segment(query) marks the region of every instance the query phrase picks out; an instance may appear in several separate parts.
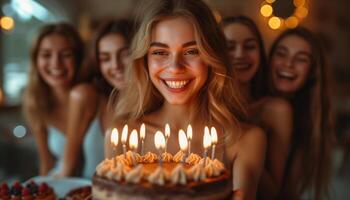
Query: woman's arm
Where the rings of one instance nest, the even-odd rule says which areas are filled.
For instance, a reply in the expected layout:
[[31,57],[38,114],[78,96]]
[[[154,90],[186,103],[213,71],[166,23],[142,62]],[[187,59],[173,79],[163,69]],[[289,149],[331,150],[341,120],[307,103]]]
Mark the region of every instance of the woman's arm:
[[48,174],[48,173],[52,168],[54,166],[54,162],[55,162],[54,158],[50,152],[48,146],[48,142],[47,129],[43,126],[33,126],[29,121],[29,126],[35,138],[37,145],[39,157],[39,175],[43,176]]
[[286,162],[289,152],[293,130],[293,112],[292,108],[288,102],[282,99],[277,98],[269,99],[269,101],[266,105],[264,111],[262,115],[262,120],[268,129],[268,145],[266,159],[266,163],[259,185],[258,192],[260,199],[276,199],[280,191],[283,181]]
[[82,148],[83,140],[86,132],[91,122],[96,115],[98,106],[98,93],[94,86],[87,84],[81,84],[74,87],[70,93],[67,127],[66,137],[67,137],[66,144],[64,148],[64,153],[62,170],[57,176],[61,177],[68,176],[72,175],[76,169]]
[[262,129],[255,127],[250,126],[241,137],[237,144],[237,156],[234,162],[233,169],[233,190],[235,191],[233,199],[246,200],[255,200],[257,188],[260,177],[262,171],[264,166],[266,146],[266,136]]

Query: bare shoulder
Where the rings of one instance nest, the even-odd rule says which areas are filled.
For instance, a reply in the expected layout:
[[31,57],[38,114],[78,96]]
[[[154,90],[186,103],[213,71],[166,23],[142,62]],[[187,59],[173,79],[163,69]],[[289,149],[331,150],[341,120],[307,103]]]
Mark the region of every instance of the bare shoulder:
[[240,143],[238,144],[245,146],[248,144],[260,144],[265,146],[267,141],[266,135],[263,129],[258,126],[246,123],[242,123],[241,126],[241,136],[238,142]]
[[273,114],[290,113],[292,113],[293,109],[290,103],[285,99],[278,97],[266,97],[264,103],[264,111]]
[[70,99],[74,101],[81,102],[92,101],[97,99],[99,95],[98,92],[97,88],[92,84],[86,83],[82,83],[73,87],[70,92]]

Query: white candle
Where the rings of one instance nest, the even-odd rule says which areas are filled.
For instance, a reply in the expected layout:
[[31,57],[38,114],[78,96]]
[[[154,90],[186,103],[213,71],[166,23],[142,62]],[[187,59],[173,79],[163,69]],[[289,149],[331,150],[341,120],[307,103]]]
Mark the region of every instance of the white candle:
[[188,141],[186,135],[186,133],[181,129],[180,128],[178,136],[179,144],[181,150],[184,154],[182,161],[182,163],[185,163],[186,156],[186,152],[188,148]]
[[[116,151],[118,143],[118,130],[115,128],[113,128],[111,135],[111,142],[113,145],[113,149],[115,152],[116,154]],[[113,167],[116,167],[116,156],[114,156],[113,163]]]
[[128,134],[128,125],[125,125],[123,128],[122,133],[121,140],[123,147],[123,152],[125,159],[126,157],[126,145]]
[[165,152],[167,152],[168,140],[170,136],[170,127],[168,123],[165,125]]
[[155,146],[159,153],[159,164],[161,168],[162,166],[162,159],[161,155],[163,150],[164,150],[165,146],[165,139],[163,133],[161,131],[157,131],[154,137]]
[[187,128],[187,133],[188,147],[188,155],[190,155],[191,151],[191,145],[192,135],[193,133],[191,124],[189,124]]
[[130,135],[129,140],[129,147],[135,156],[135,153],[138,147],[138,134],[136,129],[133,129]]
[[144,153],[144,141],[146,133],[145,125],[143,122],[140,128],[140,132],[141,144],[141,155],[145,154]]
[[211,136],[212,152],[211,159],[213,160],[215,156],[215,148],[218,141],[217,132],[215,128],[216,127],[211,127]]
[[207,151],[208,149],[211,145],[211,136],[209,130],[210,129],[206,126],[205,125],[203,140],[204,153],[203,158],[204,156],[204,162],[203,162],[204,164],[207,156]]

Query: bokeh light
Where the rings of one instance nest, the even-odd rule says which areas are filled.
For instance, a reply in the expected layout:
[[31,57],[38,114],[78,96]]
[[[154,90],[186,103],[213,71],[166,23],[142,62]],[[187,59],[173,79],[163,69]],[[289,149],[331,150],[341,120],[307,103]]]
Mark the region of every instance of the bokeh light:
[[296,16],[300,18],[305,18],[308,14],[308,9],[305,7],[297,7],[295,11],[295,16]]
[[269,25],[271,29],[277,29],[281,27],[281,23],[282,23],[280,18],[278,17],[271,17],[268,22],[268,26]]
[[260,10],[260,12],[264,17],[268,17],[272,15],[273,11],[273,9],[271,5],[265,4],[267,5],[263,5]]
[[274,0],[265,0],[266,2],[271,4],[276,1]]
[[293,2],[294,6],[298,7],[306,5],[305,4],[305,0],[293,0]]
[[8,16],[5,16],[0,19],[0,24],[1,28],[8,31],[13,29],[14,27],[14,22],[13,18]]
[[13,133],[15,137],[20,138],[22,138],[26,135],[27,131],[25,127],[21,125],[16,126],[13,130]]
[[291,29],[292,28],[298,27],[297,26],[299,22],[298,18],[294,16],[290,16],[292,17],[288,17],[285,21],[285,25],[286,27]]

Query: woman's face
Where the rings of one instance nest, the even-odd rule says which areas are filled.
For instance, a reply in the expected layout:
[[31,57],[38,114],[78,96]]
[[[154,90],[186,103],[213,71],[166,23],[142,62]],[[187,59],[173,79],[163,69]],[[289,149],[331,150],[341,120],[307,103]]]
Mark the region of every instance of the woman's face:
[[74,78],[76,61],[74,55],[73,48],[68,39],[61,35],[57,34],[52,34],[43,38],[40,44],[36,60],[37,66],[38,71],[43,80],[51,87],[67,87],[71,86]]
[[189,103],[197,97],[200,90],[204,85],[207,79],[208,73],[208,67],[204,62],[201,57],[197,43],[195,39],[195,31],[193,26],[189,21],[182,17],[176,17],[163,20],[157,23],[154,27],[151,33],[151,44],[147,54],[149,74],[152,82],[157,89],[170,104],[185,104]]
[[98,57],[100,69],[103,76],[107,81],[111,85],[116,88],[121,89],[124,85],[124,66],[126,65],[126,61],[128,56],[128,48],[127,43],[125,39],[121,34],[115,33],[111,33],[103,37],[102,37],[98,45]]
[[293,94],[298,90],[303,87],[307,79],[311,66],[311,47],[309,43],[299,36],[292,35],[284,38],[278,43],[274,52],[271,59],[271,65],[270,67],[273,87],[280,93],[289,94]]
[[226,26],[223,31],[227,41],[229,50],[229,55],[233,68],[237,73],[238,80],[242,83],[249,83],[256,73],[258,69],[260,63],[260,59],[259,44],[257,38],[247,26],[239,23],[233,23]]

